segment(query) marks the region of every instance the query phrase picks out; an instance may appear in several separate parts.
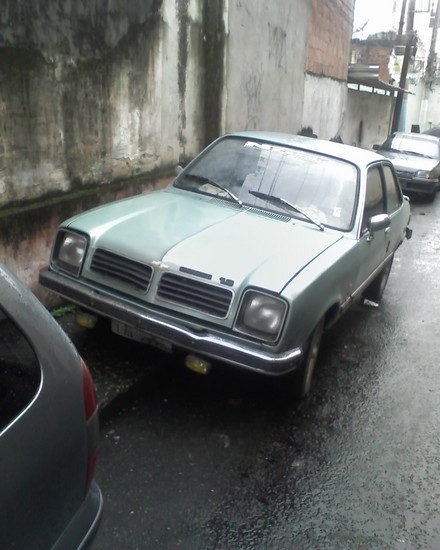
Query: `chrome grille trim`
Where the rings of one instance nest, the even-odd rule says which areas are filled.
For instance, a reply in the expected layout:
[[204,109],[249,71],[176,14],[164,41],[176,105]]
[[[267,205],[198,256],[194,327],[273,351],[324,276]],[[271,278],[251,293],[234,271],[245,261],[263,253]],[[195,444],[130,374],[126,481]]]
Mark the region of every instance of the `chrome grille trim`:
[[148,288],[152,277],[152,270],[151,266],[135,261],[106,250],[97,248],[94,254],[90,267],[91,271],[97,272],[101,275],[106,276],[133,287],[137,290],[145,292]]
[[218,286],[175,274],[169,273],[165,273],[162,277],[159,284],[157,295],[161,299],[203,312],[216,317],[223,318],[227,316],[233,296],[233,292],[231,290]]

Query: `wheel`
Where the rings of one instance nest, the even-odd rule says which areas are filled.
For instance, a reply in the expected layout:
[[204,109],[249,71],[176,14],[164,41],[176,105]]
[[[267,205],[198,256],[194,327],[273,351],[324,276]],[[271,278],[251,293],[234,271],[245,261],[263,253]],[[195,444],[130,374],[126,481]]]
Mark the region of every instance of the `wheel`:
[[380,301],[386,286],[392,266],[394,255],[392,255],[387,261],[381,271],[367,288],[364,293],[363,298],[376,303]]
[[432,191],[434,192],[428,194],[426,197],[428,203],[432,203],[435,199],[436,195],[436,191]]
[[322,337],[324,330],[324,318],[322,318],[315,328],[310,336],[304,349],[300,364],[297,369],[286,375],[280,377],[278,387],[282,395],[285,397],[301,400],[309,393],[311,388],[313,375],[319,352]]

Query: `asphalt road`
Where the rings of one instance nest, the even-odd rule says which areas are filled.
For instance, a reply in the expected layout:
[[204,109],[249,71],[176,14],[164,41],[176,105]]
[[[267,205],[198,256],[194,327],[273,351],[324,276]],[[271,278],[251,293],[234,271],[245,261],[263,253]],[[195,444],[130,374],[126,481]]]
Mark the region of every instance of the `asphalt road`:
[[224,368],[204,378],[184,370],[173,358],[120,339],[105,331],[86,334],[67,326],[93,373],[102,405],[102,436],[96,475],[105,499],[104,515],[91,550],[127,549],[283,549],[440,549],[440,453],[439,430],[440,406],[440,279],[438,275],[440,248],[440,195],[432,205],[414,201],[412,208],[413,237],[398,250],[382,304],[378,308],[356,306],[325,336],[311,396],[298,406],[278,401],[265,379]]

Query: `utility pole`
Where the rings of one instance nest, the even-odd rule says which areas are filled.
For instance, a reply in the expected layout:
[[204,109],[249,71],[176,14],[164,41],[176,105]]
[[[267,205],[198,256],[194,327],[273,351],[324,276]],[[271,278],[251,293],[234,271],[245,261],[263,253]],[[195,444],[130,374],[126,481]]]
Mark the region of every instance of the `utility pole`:
[[403,28],[406,10],[407,0],[403,0],[402,4],[400,20],[399,25],[398,38],[400,39],[402,36],[403,32]]
[[436,63],[436,45],[438,32],[438,28],[440,20],[440,0],[437,0],[437,4],[434,23],[433,27],[432,34],[430,49],[427,62],[426,73],[426,81],[431,84],[435,77]]
[[[393,119],[391,129],[392,133],[398,130],[399,121],[401,113],[404,92],[402,90],[405,88],[409,62],[410,61],[412,49],[414,45],[414,38],[415,38],[413,30],[414,22],[415,0],[409,0],[407,16],[406,37],[406,42],[404,56],[402,65],[401,74],[399,85],[400,90],[398,91],[395,105]],[[399,31],[401,31],[403,24],[402,18]]]

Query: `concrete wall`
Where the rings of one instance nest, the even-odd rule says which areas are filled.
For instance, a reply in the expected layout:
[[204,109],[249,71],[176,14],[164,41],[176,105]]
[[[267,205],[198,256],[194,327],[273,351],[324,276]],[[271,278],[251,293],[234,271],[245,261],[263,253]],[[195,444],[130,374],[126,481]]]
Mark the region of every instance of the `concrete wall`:
[[[245,2],[237,0],[230,0],[228,4],[224,101],[222,129],[226,131],[258,128],[298,133],[304,128],[311,128],[318,137],[328,139],[340,136],[346,117],[347,88],[346,81],[350,52],[350,43],[354,3],[350,0],[296,0],[288,2],[278,2],[277,9],[267,2]],[[257,30],[249,34],[249,29]]]
[[[70,1],[22,0],[4,0],[0,12],[0,123],[0,206],[16,201],[30,200],[55,192],[64,192],[90,185],[102,184],[169,166],[181,157],[192,157],[200,147],[200,50],[203,43],[200,21],[201,1],[121,0]],[[197,72],[189,61],[196,59]]]
[[347,105],[347,115],[345,118],[342,133],[344,142],[348,144],[353,145],[367,149],[372,149],[373,145],[377,143],[381,143],[388,137],[390,129],[392,115],[394,107],[394,99],[390,96],[369,93],[350,89],[348,92]]
[[277,2],[229,0],[226,34],[225,88],[224,93],[222,130],[224,131],[262,129],[298,133],[302,127],[302,113],[304,101],[305,74],[308,44],[308,34],[312,3],[308,0],[300,0]]
[[432,127],[440,126],[440,103],[439,99],[440,89],[440,82],[434,80],[429,86],[422,78],[414,82],[409,82],[407,87],[413,94],[408,95],[402,107],[402,112],[403,124],[405,131],[410,131],[413,124],[418,124],[422,132]]
[[329,139],[340,137],[344,143],[348,143],[348,137],[344,131],[344,120],[346,119],[347,87],[347,83],[329,79],[325,79],[325,85],[323,85],[323,78],[312,75],[307,75],[305,84],[304,105],[302,116],[302,127],[311,127],[316,135],[322,139]]
[[0,236],[0,255],[25,283],[37,290],[38,269],[48,261],[51,242],[59,220],[97,204],[167,183],[175,165],[191,158],[206,144],[223,132],[245,129],[279,130],[295,133],[308,126],[324,139],[340,136],[349,142],[346,77],[354,0],[278,0],[269,3],[262,0],[129,0],[3,0],[0,12]]

